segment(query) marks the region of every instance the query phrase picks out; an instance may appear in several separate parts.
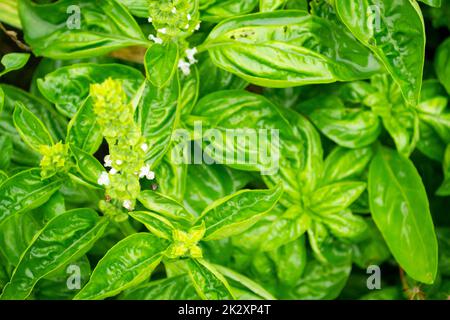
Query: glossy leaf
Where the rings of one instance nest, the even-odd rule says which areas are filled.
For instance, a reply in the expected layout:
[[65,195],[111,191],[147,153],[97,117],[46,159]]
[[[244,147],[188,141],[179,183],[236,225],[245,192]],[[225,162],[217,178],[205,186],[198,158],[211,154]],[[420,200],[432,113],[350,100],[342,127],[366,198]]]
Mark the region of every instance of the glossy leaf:
[[5,54],[0,61],[0,62],[3,66],[3,70],[0,71],[0,77],[12,71],[20,69],[26,64],[30,56],[30,54],[26,53],[8,53],[10,54]]
[[37,281],[69,262],[76,259],[84,254],[103,233],[107,225],[107,220],[99,218],[96,212],[91,209],[76,209],[56,217],[50,221],[33,241],[21,257],[20,261],[12,276],[10,283],[6,286],[0,298],[6,300],[27,298],[30,294]]
[[[354,35],[380,59],[397,84],[399,85],[407,103],[415,106],[418,102],[421,88],[425,51],[425,32],[422,14],[418,5],[415,1],[405,0],[394,1],[386,0],[378,1],[370,0],[362,2],[355,2],[351,0],[336,0],[335,5],[338,16]],[[406,15],[409,19],[403,19]]]
[[[304,11],[289,10],[255,14],[229,19],[218,25],[209,35],[204,45],[216,65],[245,79],[253,84],[270,87],[286,87],[316,83],[325,83],[363,79],[380,70],[380,66],[370,51],[363,46],[342,28],[327,20],[316,16],[312,16]],[[330,35],[322,38],[322,33]],[[335,62],[339,58],[339,65]]]
[[441,44],[437,50],[435,61],[435,67],[436,73],[440,81],[450,95],[450,38]]
[[258,4],[258,0],[200,0],[201,20],[213,22],[217,22],[230,17],[234,16],[243,15],[252,12]]
[[178,124],[179,113],[178,102],[180,91],[180,83],[176,74],[167,86],[160,88],[154,86],[147,80],[138,104],[138,116],[142,134],[148,143],[149,147],[146,157],[147,163],[156,166],[162,158],[169,150],[174,130]]
[[21,172],[9,178],[0,185],[0,224],[11,216],[37,207],[46,202],[52,194],[58,190],[61,186],[62,182],[61,178],[53,178],[42,180],[40,173],[40,169],[30,169]]
[[394,151],[384,148],[380,148],[371,163],[369,174],[369,197],[372,216],[383,236],[392,253],[403,269],[413,278],[425,283],[433,283],[437,270],[437,243],[434,228],[429,209],[429,205],[424,186],[420,177],[412,162]]
[[53,145],[52,137],[42,122],[31,112],[21,103],[17,103],[13,114],[13,118],[14,124],[17,130],[24,141],[33,149],[39,151],[41,145],[48,146]]
[[193,220],[193,215],[184,208],[184,206],[175,200],[169,197],[157,192],[149,190],[143,190],[138,197],[139,202],[141,202],[144,207],[154,212],[162,215],[170,219],[178,220],[191,221]]
[[93,109],[92,100],[88,98],[82,105],[69,123],[66,142],[73,145],[86,152],[92,154],[98,150],[103,138],[102,133],[96,119]]
[[154,213],[142,211],[134,211],[129,213],[131,217],[140,222],[144,224],[147,229],[152,233],[158,237],[170,240],[172,239],[172,233],[175,229],[171,222],[162,216]]
[[99,64],[88,63],[84,64],[76,64],[60,68],[48,74],[42,79],[38,79],[37,83],[40,91],[46,99],[54,103],[59,111],[63,114],[70,117],[74,116],[79,108],[83,105],[85,98],[89,95],[90,85],[96,83],[101,83],[110,77],[121,82],[124,90],[130,99],[134,96],[144,81],[143,75],[137,70],[127,66],[115,64]]
[[164,251],[169,246],[166,241],[148,233],[137,233],[126,238],[119,242],[107,252],[105,256],[100,260],[93,272],[90,280],[86,286],[74,297],[78,300],[97,299],[102,299],[116,295],[122,291],[146,280],[160,262]]
[[209,205],[203,212],[198,220],[205,222],[206,230],[204,240],[215,240],[238,234],[249,228],[260,219],[275,206],[282,194],[282,188],[279,186],[269,190],[243,190],[224,198],[218,200]]
[[98,185],[98,180],[101,174],[105,169],[99,161],[93,156],[79,148],[73,145],[70,145],[70,150],[72,151],[72,155],[75,159],[77,171],[85,180],[95,185]]
[[224,276],[211,265],[204,260],[200,259],[190,259],[186,262],[188,269],[189,275],[197,293],[203,300],[211,300],[224,299],[233,300],[234,298],[231,292],[229,285]]
[[66,0],[45,4],[37,4],[29,0],[19,0],[19,10],[26,41],[33,48],[33,52],[37,55],[60,59],[82,58],[101,55],[120,48],[131,46],[146,46],[148,43],[136,22],[123,6],[115,1],[107,0],[100,2],[89,0],[78,1]]
[[145,55],[144,61],[146,70],[147,78],[153,86],[159,87],[157,88],[163,87],[168,84],[171,79],[176,71],[178,63],[179,58],[178,45],[174,42],[170,41],[162,44],[154,44],[150,46]]

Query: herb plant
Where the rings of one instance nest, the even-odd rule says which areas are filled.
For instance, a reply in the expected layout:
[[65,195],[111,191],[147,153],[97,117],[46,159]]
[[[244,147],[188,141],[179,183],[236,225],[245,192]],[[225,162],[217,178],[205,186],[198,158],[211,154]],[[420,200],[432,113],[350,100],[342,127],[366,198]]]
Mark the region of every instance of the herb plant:
[[242,0],[62,0],[56,1],[0,0],[1,42],[0,135],[0,299],[448,299],[450,295],[450,111],[450,2],[446,0]]

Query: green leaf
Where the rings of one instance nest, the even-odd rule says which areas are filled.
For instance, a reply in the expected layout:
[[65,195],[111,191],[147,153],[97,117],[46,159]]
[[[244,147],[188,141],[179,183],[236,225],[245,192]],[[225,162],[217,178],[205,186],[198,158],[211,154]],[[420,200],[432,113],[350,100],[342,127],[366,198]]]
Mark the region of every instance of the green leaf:
[[90,280],[86,286],[76,295],[74,299],[81,300],[102,299],[116,295],[126,289],[134,286],[146,280],[150,276],[154,269],[160,262],[162,258],[164,250],[168,247],[168,242],[148,233],[137,233],[122,240],[112,247],[99,262],[93,272]]
[[347,239],[356,242],[360,241],[367,236],[368,227],[366,222],[361,216],[355,215],[348,208],[339,212],[325,216],[320,219],[328,228],[332,234],[336,237],[340,239]]
[[201,21],[217,22],[234,16],[243,15],[251,12],[255,9],[259,2],[258,0],[200,0]]
[[381,124],[377,115],[369,110],[361,108],[346,108],[342,102],[338,97],[330,96],[320,96],[301,103],[297,108],[300,112],[304,112],[325,136],[341,146],[349,148],[358,148],[366,146],[376,141],[381,131]]
[[336,0],[335,5],[338,16],[342,21],[355,36],[359,40],[371,50],[384,65],[395,81],[400,87],[406,102],[410,105],[417,105],[420,94],[425,53],[425,29],[422,14],[418,5],[415,1],[405,0],[394,1],[386,0],[379,1],[371,0],[356,3],[352,0]]
[[200,57],[198,67],[199,76],[201,80],[199,86],[199,92],[200,98],[210,93],[215,91],[226,90],[239,90],[243,89],[247,86],[247,82],[241,78],[231,73],[220,68],[215,65],[210,57],[207,53],[203,53]]
[[134,211],[129,213],[129,215],[139,222],[143,223],[148,230],[152,233],[158,237],[170,240],[172,239],[172,234],[175,228],[169,220],[160,215],[149,212],[141,211]]
[[318,189],[311,195],[311,202],[309,208],[314,212],[322,216],[325,216],[339,212],[345,209],[359,197],[366,188],[366,183],[357,181],[345,181],[329,184]]
[[275,12],[252,14],[229,19],[217,25],[209,35],[202,48],[207,49],[213,61],[217,66],[235,74],[254,84],[269,87],[288,87],[316,83],[328,83],[338,81],[346,81],[369,78],[373,73],[381,71],[380,66],[370,51],[358,42],[345,29],[330,21],[316,16],[311,16],[306,11],[284,10]]
[[187,273],[182,275],[176,276],[154,281],[147,283],[125,292],[118,298],[121,300],[199,300],[200,298],[195,290],[193,285]]
[[110,78],[121,81],[125,92],[130,100],[136,93],[144,81],[142,73],[135,69],[124,65],[116,64],[106,64],[80,63],[60,68],[48,74],[42,79],[38,79],[37,83],[40,91],[45,98],[55,104],[56,108],[63,114],[70,117],[74,116],[79,108],[83,105],[83,102],[89,94],[90,84],[101,83]]
[[380,148],[371,163],[369,173],[369,197],[372,216],[392,253],[401,266],[409,275],[415,279],[428,284],[433,283],[437,270],[437,243],[427,197],[421,178],[412,162],[394,151],[384,148]]
[[445,88],[450,95],[450,38],[445,41],[438,47],[435,58],[435,70],[439,80]]
[[268,190],[242,190],[224,198],[218,200],[210,204],[197,220],[205,223],[206,229],[204,241],[215,240],[232,236],[240,233],[246,230],[256,223],[260,219],[275,206],[283,192],[281,186]]
[[286,299],[315,300],[322,299],[326,300],[335,299],[339,294],[345,285],[351,270],[351,254],[347,247],[340,244],[335,244],[324,252],[330,263],[323,263],[312,259],[308,261],[304,274],[297,282],[295,286],[292,290],[286,292],[282,292],[282,298]]
[[48,146],[53,145],[53,141],[51,136],[44,124],[31,112],[22,104],[18,102],[14,111],[13,116],[14,125],[22,138],[31,148],[39,152],[41,145]]
[[96,240],[98,240],[103,233],[107,225],[107,220],[100,218],[94,210],[90,209],[75,209],[52,219],[36,237],[21,257],[20,261],[13,274],[9,284],[5,288],[0,298],[4,300],[19,299],[26,299],[30,294],[37,281],[71,261],[75,260],[85,254],[91,247]]
[[177,69],[179,57],[178,46],[174,41],[169,41],[162,44],[155,43],[149,47],[145,55],[144,61],[147,78],[153,85],[159,88],[166,86],[172,78]]
[[21,69],[27,62],[30,56],[30,54],[26,53],[8,53],[10,54],[5,54],[0,61],[4,68],[0,73],[0,77],[12,71]]
[[418,0],[430,6],[438,8],[441,7],[441,1],[443,0]]
[[62,59],[83,58],[102,55],[114,50],[131,46],[145,46],[149,43],[145,38],[136,22],[123,6],[112,0],[106,0],[101,2],[90,0],[75,1],[71,0],[63,0],[55,3],[37,4],[29,0],[19,0],[19,10],[26,41],[32,48],[34,54],[55,59]]
[[191,280],[198,295],[204,300],[221,300],[225,299],[230,300],[234,300],[234,296],[231,292],[231,288],[223,275],[209,263],[202,259],[188,259],[186,262]]
[[236,296],[236,290],[238,294],[243,291],[248,291],[251,295],[255,295],[261,299],[270,300],[277,300],[274,296],[258,284],[250,279],[230,269],[220,265],[214,264],[214,268],[224,276],[230,285],[232,291],[234,296],[239,300],[243,300],[245,298]]
[[193,221],[194,217],[191,213],[186,210],[182,204],[173,199],[158,192],[153,191],[149,190],[143,190],[138,197],[139,202],[141,202],[143,206],[153,212],[160,214],[169,219],[175,220],[176,221],[183,220],[186,222]]
[[66,139],[66,143],[71,144],[88,153],[92,154],[98,150],[103,138],[101,130],[96,120],[96,117],[93,109],[92,100],[88,98],[82,105],[68,124],[68,130]]
[[99,161],[93,156],[79,148],[74,145],[70,145],[70,148],[72,155],[75,159],[77,172],[87,181],[95,185],[98,185],[98,180],[101,174],[105,169]]
[[198,215],[211,203],[219,199],[232,194],[243,188],[251,180],[251,176],[245,172],[235,170],[219,164],[213,164],[209,165],[205,164],[193,165],[188,166],[189,186],[185,191],[183,201],[183,203],[186,208]]
[[138,104],[138,117],[142,133],[149,145],[149,149],[146,155],[146,162],[153,166],[157,165],[170,148],[173,132],[178,125],[179,113],[178,101],[180,93],[180,83],[176,74],[172,79],[169,84],[164,87],[160,88],[153,86],[150,82],[146,81],[144,85],[143,91]]
[[324,164],[323,183],[327,183],[336,182],[345,179],[354,178],[359,176],[364,172],[373,156],[373,151],[372,147],[368,147],[353,149],[348,149],[338,146],[332,150],[325,160]]
[[9,166],[10,165],[13,151],[13,146],[11,137],[7,135],[3,136],[0,136],[0,148],[1,152],[0,157],[0,170],[6,170]]
[[39,169],[34,168],[34,169],[25,170],[9,178],[0,185],[0,224],[10,216],[38,207],[47,201],[51,195],[61,187],[62,182],[61,178],[53,178],[42,180]]
[[442,196],[446,196],[450,195],[450,144],[448,144],[446,149],[443,161],[444,180],[437,191],[436,192],[437,195]]
[[261,12],[265,12],[272,11],[279,9],[281,7],[286,4],[287,0],[260,0],[260,6],[259,4],[260,10]]

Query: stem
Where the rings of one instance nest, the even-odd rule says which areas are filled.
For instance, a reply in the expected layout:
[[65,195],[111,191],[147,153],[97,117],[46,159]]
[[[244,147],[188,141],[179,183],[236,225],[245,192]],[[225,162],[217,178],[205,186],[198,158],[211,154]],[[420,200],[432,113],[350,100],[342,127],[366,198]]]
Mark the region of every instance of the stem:
[[138,232],[133,228],[133,227],[128,219],[121,222],[118,222],[117,224],[120,230],[123,234],[126,237],[134,234]]

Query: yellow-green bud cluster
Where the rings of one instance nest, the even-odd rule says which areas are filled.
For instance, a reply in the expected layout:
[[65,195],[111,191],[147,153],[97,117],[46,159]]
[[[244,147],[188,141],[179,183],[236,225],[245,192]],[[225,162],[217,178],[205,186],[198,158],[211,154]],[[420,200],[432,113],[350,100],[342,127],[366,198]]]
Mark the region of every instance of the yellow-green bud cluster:
[[167,250],[165,255],[169,258],[190,257],[193,258],[202,258],[202,249],[198,246],[198,242],[202,239],[205,233],[206,229],[204,224],[191,228],[188,232],[178,230],[174,230],[172,233],[173,243]]
[[59,142],[52,146],[45,145],[41,145],[39,148],[42,158],[40,162],[41,172],[41,176],[44,178],[48,178],[58,173],[63,172],[67,172],[69,168],[71,163],[69,158],[68,145]]
[[[109,173],[104,172],[99,178],[98,183],[105,186],[107,198],[113,202],[119,207],[123,207],[130,211],[134,209],[136,199],[140,192],[140,187],[139,178],[146,177],[153,180],[154,175],[144,161],[148,146],[143,138],[139,127],[134,120],[134,110],[132,104],[127,101],[127,97],[120,81],[109,78],[102,83],[91,85],[90,93],[93,100],[95,113],[103,134],[109,146],[109,150],[110,154],[105,157],[105,167],[111,167]],[[110,207],[103,205],[103,209],[112,211]]]

